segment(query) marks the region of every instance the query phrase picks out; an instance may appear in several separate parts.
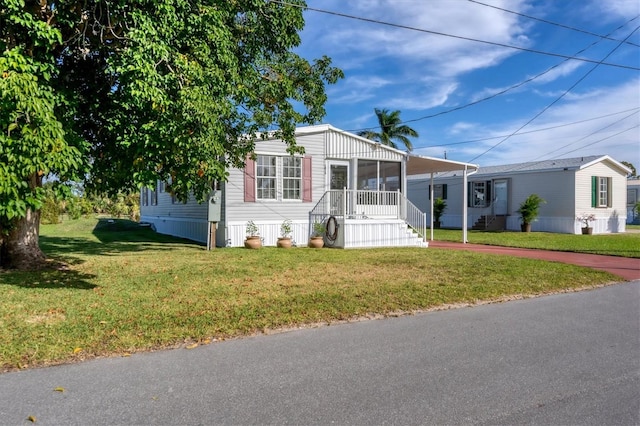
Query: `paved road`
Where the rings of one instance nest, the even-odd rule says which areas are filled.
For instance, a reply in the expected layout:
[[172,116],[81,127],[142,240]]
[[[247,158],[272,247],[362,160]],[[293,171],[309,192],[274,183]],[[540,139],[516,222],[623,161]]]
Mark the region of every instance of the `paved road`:
[[27,416],[35,416],[38,425],[57,424],[341,424],[591,424],[640,425],[640,280],[588,291],[402,317],[302,330],[217,343],[190,350],[180,349],[0,375],[0,424],[28,424]]

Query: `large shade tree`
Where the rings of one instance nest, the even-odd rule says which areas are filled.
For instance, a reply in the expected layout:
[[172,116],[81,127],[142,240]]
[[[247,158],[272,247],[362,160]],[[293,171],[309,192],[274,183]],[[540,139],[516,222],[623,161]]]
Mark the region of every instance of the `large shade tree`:
[[302,0],[289,0],[286,5],[266,0],[36,0],[1,0],[0,15],[0,261],[3,267],[34,268],[45,260],[38,244],[39,211],[44,195],[42,180],[54,175],[59,193],[64,194],[69,182],[85,180],[89,189],[111,192],[132,190],[159,180],[169,182],[171,191],[183,201],[192,193],[201,201],[206,197],[213,181],[226,179],[228,167],[241,166],[253,150],[256,139],[272,130],[287,143],[289,153],[301,152],[294,139],[295,125],[316,123],[325,115],[325,84],[336,82],[343,75],[326,56],[309,62],[291,51],[300,43],[299,32],[303,27]]
[[391,112],[386,109],[381,109],[375,108],[374,111],[379,122],[380,132],[376,132],[369,130],[362,131],[357,134],[371,140],[379,142],[397,149],[399,144],[403,145],[409,151],[413,151],[413,145],[409,137],[419,137],[418,132],[412,128],[403,124],[398,110]]

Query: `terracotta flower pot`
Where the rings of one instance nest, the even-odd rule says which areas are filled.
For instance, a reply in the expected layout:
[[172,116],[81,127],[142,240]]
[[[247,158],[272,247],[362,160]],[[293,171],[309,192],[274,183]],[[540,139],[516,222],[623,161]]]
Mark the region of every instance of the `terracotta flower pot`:
[[292,241],[290,237],[279,237],[277,241],[277,247],[282,248],[291,248],[292,246]]
[[247,237],[244,243],[245,248],[254,249],[256,249],[261,248],[262,244],[261,238],[258,236],[251,236]]
[[311,237],[309,241],[309,247],[316,248],[322,248],[324,245],[324,241],[322,236],[317,236],[319,237]]

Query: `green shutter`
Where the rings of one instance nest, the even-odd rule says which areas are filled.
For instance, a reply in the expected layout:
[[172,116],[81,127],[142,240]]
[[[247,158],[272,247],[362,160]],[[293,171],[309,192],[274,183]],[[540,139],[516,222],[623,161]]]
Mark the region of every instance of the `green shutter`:
[[598,204],[598,177],[596,176],[592,176],[591,179],[592,183],[591,188],[591,196],[592,194],[591,201],[591,207],[595,208]]
[[607,207],[612,207],[612,190],[613,192],[612,183],[612,179],[613,178],[609,177],[607,179]]
[[443,200],[446,200],[447,198],[447,184],[443,184],[443,197],[442,195]]
[[428,188],[428,198],[430,201],[431,197],[431,185],[429,185]]

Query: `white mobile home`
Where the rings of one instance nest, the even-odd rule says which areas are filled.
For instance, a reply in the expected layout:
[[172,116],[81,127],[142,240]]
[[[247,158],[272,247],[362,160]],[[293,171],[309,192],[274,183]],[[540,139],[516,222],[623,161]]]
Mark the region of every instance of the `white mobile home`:
[[[468,177],[466,202],[461,195],[464,190],[456,172],[437,175],[433,181],[434,197],[446,198],[447,206],[441,221],[443,227],[461,228],[463,223],[463,208],[465,204],[468,210],[467,223],[475,229],[491,229],[520,230],[519,205],[531,194],[536,193],[547,202],[541,205],[538,220],[531,225],[534,231],[580,234],[582,225],[576,218],[584,214],[594,214],[596,219],[590,225],[595,233],[609,233],[624,232],[627,213],[627,191],[626,176],[631,170],[607,155],[595,156],[540,161],[499,166],[483,167]],[[429,191],[432,180],[426,175],[408,177],[408,198],[419,208],[429,213]]]
[[636,204],[640,201],[640,179],[637,178],[633,179],[627,179],[627,224],[640,224],[640,211],[635,209]]
[[[296,143],[305,148],[305,155],[291,156],[286,151],[286,144],[279,140],[256,141],[254,160],[247,160],[245,169],[231,169],[227,180],[212,192],[209,203],[199,204],[192,200],[184,204],[176,201],[163,184],[141,191],[141,221],[152,224],[158,232],[178,236],[221,247],[238,247],[244,244],[246,224],[251,220],[258,226],[264,245],[275,245],[280,233],[280,226],[285,219],[291,220],[294,240],[297,245],[306,245],[314,221],[332,225],[325,234],[325,245],[336,247],[427,246],[425,239],[427,216],[406,199],[407,173],[427,173],[434,171],[457,170],[465,176],[467,170],[476,170],[477,166],[425,157],[417,157],[327,125],[319,125],[296,129]],[[214,242],[210,239],[212,226],[216,229]]]

